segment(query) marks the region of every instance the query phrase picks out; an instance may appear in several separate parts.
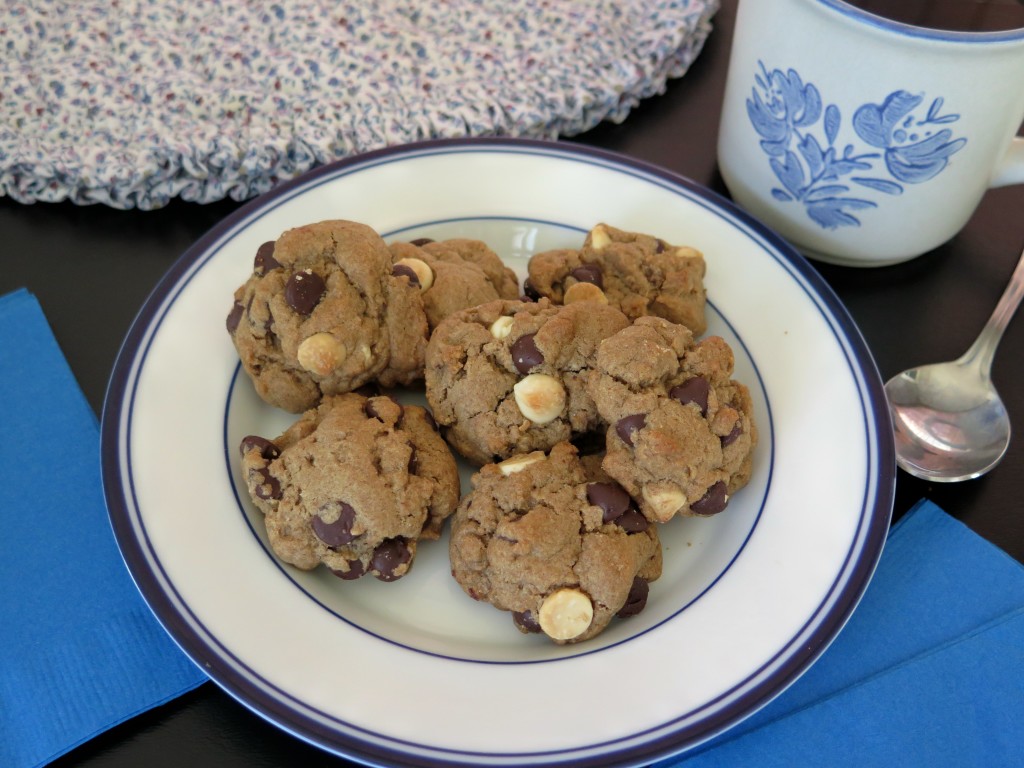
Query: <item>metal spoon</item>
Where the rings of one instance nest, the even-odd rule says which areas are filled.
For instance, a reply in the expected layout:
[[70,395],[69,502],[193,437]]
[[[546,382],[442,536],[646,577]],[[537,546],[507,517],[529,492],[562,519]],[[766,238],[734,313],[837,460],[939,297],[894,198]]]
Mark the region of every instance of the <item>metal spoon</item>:
[[1003,458],[1009,443],[1011,430],[1008,413],[991,381],[991,368],[996,349],[1004,331],[1024,295],[1024,251],[1003,295],[978,338],[960,358],[954,361],[910,369],[895,376],[886,383],[885,388],[894,424],[897,464],[913,476],[939,482],[955,482],[975,478],[989,471]]

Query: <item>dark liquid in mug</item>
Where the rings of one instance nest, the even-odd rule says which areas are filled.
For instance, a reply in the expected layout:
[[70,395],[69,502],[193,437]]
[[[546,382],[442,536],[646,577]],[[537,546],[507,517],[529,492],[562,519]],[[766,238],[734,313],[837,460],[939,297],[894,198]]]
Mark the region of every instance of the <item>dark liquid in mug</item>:
[[1020,0],[845,0],[849,4],[884,18],[916,26],[949,31],[976,32],[1002,31],[1024,28],[1024,1]]

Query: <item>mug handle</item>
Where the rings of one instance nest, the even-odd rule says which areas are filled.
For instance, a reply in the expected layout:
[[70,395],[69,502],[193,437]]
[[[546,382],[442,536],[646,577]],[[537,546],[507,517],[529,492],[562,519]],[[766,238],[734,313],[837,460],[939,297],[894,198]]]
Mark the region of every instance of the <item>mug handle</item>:
[[1012,141],[1010,146],[995,171],[990,187],[997,187],[1024,182],[1024,137],[1015,137]]

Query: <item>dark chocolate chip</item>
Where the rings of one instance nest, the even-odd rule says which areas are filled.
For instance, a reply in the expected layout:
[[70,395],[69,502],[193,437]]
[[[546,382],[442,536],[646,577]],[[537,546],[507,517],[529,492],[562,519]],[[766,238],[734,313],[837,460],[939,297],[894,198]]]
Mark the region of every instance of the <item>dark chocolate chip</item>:
[[738,420],[728,435],[721,438],[721,444],[723,448],[735,442],[743,432],[741,422]]
[[644,531],[649,527],[649,522],[635,506],[632,499],[622,487],[614,483],[590,483],[587,487],[587,496],[588,502],[603,509],[603,523],[614,523],[622,528],[628,533],[636,533]]
[[524,280],[523,289],[524,296],[526,300],[536,302],[543,296],[540,292],[536,290],[530,280]]
[[326,290],[326,286],[322,277],[310,269],[293,274],[286,284],[284,294],[286,302],[291,306],[294,311],[302,315],[309,315],[320,301]]
[[254,261],[254,271],[261,274],[280,268],[281,264],[274,258],[275,246],[275,241],[269,241],[264,243],[258,248]]
[[645,418],[644,414],[635,414],[623,418],[618,421],[615,426],[616,432],[623,441],[631,446],[633,445],[634,433],[645,426]]
[[594,482],[587,485],[586,493],[588,502],[593,505],[597,506],[603,510],[603,522],[608,523],[616,519],[628,510],[632,503],[632,499],[622,487],[615,483]]
[[432,238],[423,237],[425,238],[418,238],[411,241],[410,240],[410,244],[418,247],[435,242]]
[[634,507],[629,509],[613,521],[628,533],[637,533],[646,531],[650,524],[646,517]]
[[414,446],[410,446],[411,451],[407,469],[408,473],[412,475],[417,474],[418,464],[417,452]]
[[405,264],[395,264],[392,268],[392,276],[397,277],[404,276],[408,278],[410,285],[418,287],[421,284],[418,276],[412,268]]
[[525,633],[538,633],[542,631],[541,626],[530,610],[519,612],[512,612],[512,616],[515,626]]
[[660,238],[656,240],[656,246],[655,253],[663,253],[668,248],[668,244]]
[[603,289],[603,274],[601,268],[595,264],[583,264],[572,270],[570,274],[575,279],[580,282],[591,283]]
[[259,481],[255,486],[255,493],[258,498],[265,500],[276,500],[281,498],[281,490],[279,481],[272,475],[267,468],[252,469],[252,471]]
[[363,564],[360,560],[351,560],[347,562],[349,568],[346,572],[339,569],[331,569],[332,573],[343,580],[354,580],[359,578],[364,575],[365,571]]
[[240,454],[243,456],[255,448],[259,448],[261,457],[266,460],[270,461],[279,457],[281,452],[279,448],[271,441],[256,435],[248,435],[241,440],[239,448]]
[[544,359],[543,355],[536,346],[534,340],[535,334],[528,334],[517,339],[512,346],[511,350],[514,367],[522,374],[525,375],[529,373],[531,369],[543,363]]
[[636,615],[642,611],[645,607],[647,602],[649,591],[649,584],[643,577],[635,576],[625,603],[616,615],[620,618],[628,618]]
[[727,506],[728,500],[726,483],[723,481],[718,481],[712,485],[702,498],[691,504],[690,508],[693,513],[697,515],[708,516],[716,514],[722,511]]
[[[345,502],[336,501],[322,507],[319,514],[313,516],[311,520],[311,527],[318,538],[326,545],[331,548],[335,548],[345,545],[358,537],[352,533],[352,527],[355,521],[356,515],[355,509]],[[332,509],[338,511],[337,519],[329,523],[325,522],[321,514]]]
[[370,562],[370,567],[374,574],[379,580],[387,582],[393,581],[400,577],[395,573],[401,566],[411,561],[412,554],[406,541],[399,537],[386,540],[375,549]]
[[668,395],[684,405],[694,403],[700,408],[702,416],[706,416],[710,389],[710,385],[706,378],[698,376],[686,381],[670,390]]
[[226,320],[226,327],[229,334],[233,335],[239,326],[244,310],[243,306],[240,302],[235,301],[229,314]]

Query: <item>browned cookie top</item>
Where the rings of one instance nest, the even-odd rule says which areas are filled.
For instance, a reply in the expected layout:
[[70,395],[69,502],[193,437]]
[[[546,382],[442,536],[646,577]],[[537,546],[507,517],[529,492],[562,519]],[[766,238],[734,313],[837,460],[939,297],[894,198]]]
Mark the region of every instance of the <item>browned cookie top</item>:
[[597,428],[601,421],[587,387],[599,342],[629,324],[624,315],[608,305],[582,305],[556,306],[548,302],[498,301],[454,313],[433,332],[427,350],[426,395],[434,415],[451,445],[469,460],[481,465],[522,452],[547,449],[561,441]]
[[458,504],[460,488],[455,460],[427,412],[418,406],[403,406],[386,396],[365,397],[355,393],[325,397],[319,406],[306,412],[287,431],[272,440],[249,435],[241,442],[242,468],[252,501],[264,514],[267,533],[273,551],[284,561],[306,570],[322,563],[343,579],[353,579],[368,573],[387,582],[405,575],[412,563],[419,539],[437,539],[444,522]]
[[643,513],[652,521],[664,522],[676,515],[709,515],[722,511],[732,493],[746,484],[750,477],[752,452],[758,438],[748,388],[731,378],[734,361],[732,350],[721,337],[709,337],[695,344],[690,330],[659,318],[645,317],[601,343],[590,391],[601,415],[609,424],[603,469],[637,499]]
[[588,300],[607,302],[618,308],[631,320],[644,315],[658,316],[686,326],[698,336],[706,331],[705,309],[706,295],[704,287],[705,262],[702,253],[691,247],[670,245],[663,240],[649,235],[625,231],[599,223],[589,233],[581,249],[558,249],[535,254],[528,264],[527,293],[548,297],[557,304]]
[[574,643],[596,636],[617,616],[633,616],[645,607],[649,582],[661,576],[662,556],[657,531],[635,508],[626,493],[616,484],[589,482],[572,446],[560,442],[549,451],[517,455],[500,463],[486,465],[473,477],[473,491],[464,498],[453,518],[449,549],[453,577],[471,597],[512,613],[515,625],[523,632],[543,632],[556,643]]

